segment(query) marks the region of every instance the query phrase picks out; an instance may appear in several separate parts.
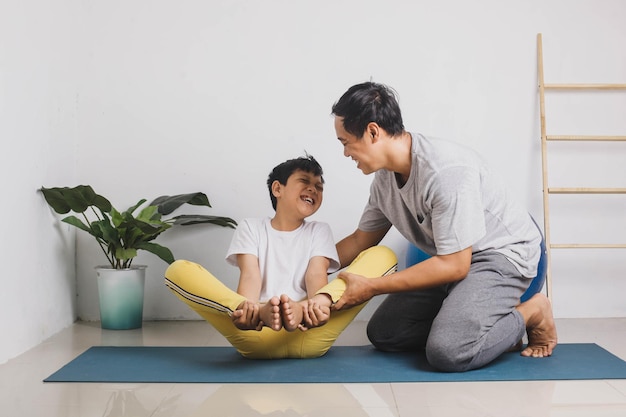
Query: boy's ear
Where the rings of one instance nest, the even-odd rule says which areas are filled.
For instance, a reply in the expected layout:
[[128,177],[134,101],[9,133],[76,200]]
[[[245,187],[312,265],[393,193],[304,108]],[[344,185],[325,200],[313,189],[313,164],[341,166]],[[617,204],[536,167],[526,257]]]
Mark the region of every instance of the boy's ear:
[[271,188],[273,196],[275,197],[279,197],[281,192],[281,188],[282,184],[277,180],[275,180],[272,184]]

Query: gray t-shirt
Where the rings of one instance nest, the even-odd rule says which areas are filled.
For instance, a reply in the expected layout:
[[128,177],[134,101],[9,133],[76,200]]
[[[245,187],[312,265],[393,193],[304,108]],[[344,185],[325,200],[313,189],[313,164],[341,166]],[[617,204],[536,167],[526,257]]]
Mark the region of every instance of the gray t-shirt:
[[536,274],[540,251],[541,235],[529,214],[517,203],[498,178],[494,176],[485,163],[474,151],[454,142],[426,137],[412,132],[412,165],[408,181],[400,189],[394,172],[386,170],[377,170],[370,192],[370,197],[359,223],[359,230],[374,231],[392,225],[409,241],[430,255],[444,255],[457,252],[471,246],[473,253],[490,250],[502,253],[512,262],[524,277],[533,278]]

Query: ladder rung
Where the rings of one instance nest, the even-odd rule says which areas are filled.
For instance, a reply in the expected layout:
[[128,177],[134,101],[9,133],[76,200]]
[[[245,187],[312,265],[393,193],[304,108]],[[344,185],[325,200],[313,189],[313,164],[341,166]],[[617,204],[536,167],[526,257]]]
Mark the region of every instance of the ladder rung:
[[582,248],[587,248],[594,249],[592,248],[603,249],[607,249],[626,248],[626,244],[550,244],[551,248],[561,249],[566,248],[571,248],[575,249]]
[[626,194],[626,188],[574,188],[560,187],[558,188],[548,188],[548,193],[553,194]]
[[544,84],[544,89],[559,90],[622,90],[626,89],[626,84]]
[[626,136],[611,136],[589,135],[547,135],[545,140],[560,141],[626,141]]

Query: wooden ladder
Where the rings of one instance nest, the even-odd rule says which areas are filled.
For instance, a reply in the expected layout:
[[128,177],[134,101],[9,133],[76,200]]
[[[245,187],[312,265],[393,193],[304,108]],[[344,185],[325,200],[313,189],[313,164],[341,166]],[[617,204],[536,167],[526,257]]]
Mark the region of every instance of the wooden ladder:
[[596,244],[576,243],[556,244],[551,242],[549,199],[549,194],[626,194],[626,188],[586,188],[582,187],[574,188],[548,187],[548,165],[547,161],[548,141],[626,141],[626,136],[573,135],[548,135],[546,130],[545,94],[547,90],[591,91],[622,90],[626,91],[626,84],[544,84],[542,35],[538,33],[537,38],[538,68],[538,77],[540,101],[541,143],[542,165],[543,192],[544,226],[544,235],[546,243],[547,261],[546,289],[548,298],[552,298],[551,249],[564,248],[578,249],[583,248],[626,248],[626,244]]

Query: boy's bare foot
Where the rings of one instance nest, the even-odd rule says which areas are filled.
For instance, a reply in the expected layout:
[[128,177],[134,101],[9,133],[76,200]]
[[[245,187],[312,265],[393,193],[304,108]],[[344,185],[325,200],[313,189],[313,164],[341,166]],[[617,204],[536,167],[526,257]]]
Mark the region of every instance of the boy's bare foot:
[[544,294],[538,293],[525,302],[519,305],[517,308],[524,318],[528,337],[528,345],[521,353],[522,356],[539,358],[550,356],[557,343],[557,333],[550,302]]
[[259,307],[258,303],[247,300],[242,302],[232,314],[231,319],[236,327],[242,330],[261,330],[263,324],[259,315]]
[[260,318],[264,325],[276,331],[280,330],[284,326],[281,319],[280,308],[280,299],[276,296],[274,296],[266,303],[261,304],[259,311]]
[[285,294],[280,295],[280,314],[282,318],[283,325],[286,330],[291,332],[295,330],[299,327],[302,322],[303,316],[303,309],[302,305],[298,302],[292,300]]

